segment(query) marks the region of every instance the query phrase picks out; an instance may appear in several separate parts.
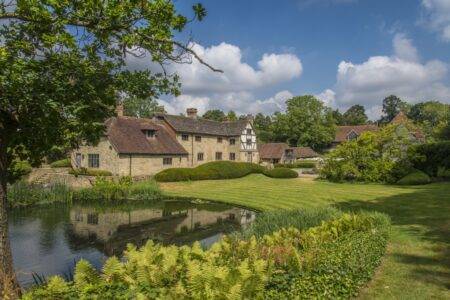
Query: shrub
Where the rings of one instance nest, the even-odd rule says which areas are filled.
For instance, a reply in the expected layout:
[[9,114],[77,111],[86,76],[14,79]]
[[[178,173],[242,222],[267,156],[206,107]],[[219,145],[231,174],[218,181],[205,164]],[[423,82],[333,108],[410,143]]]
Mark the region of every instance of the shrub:
[[427,184],[431,182],[431,180],[429,176],[425,173],[421,171],[418,171],[411,173],[402,178],[398,181],[397,180],[397,184],[404,185],[418,185]]
[[70,158],[63,158],[65,159],[58,160],[51,163],[50,166],[53,168],[64,168],[71,167],[71,163]]
[[437,173],[437,177],[441,178],[442,179],[450,179],[450,168],[446,169],[445,167],[439,167]]
[[31,173],[32,169],[31,165],[26,161],[17,160],[13,160],[8,173],[8,182],[14,182]]
[[24,181],[18,181],[9,187],[7,193],[8,199],[8,203],[10,207],[21,207],[34,205],[41,204],[46,204],[50,203],[61,202],[66,203],[71,201],[73,193],[71,189],[64,184],[60,183],[56,183],[48,186],[45,186],[33,184],[29,184]]
[[374,213],[373,214],[345,214],[337,219],[328,221],[303,231],[294,228],[282,229],[259,239],[252,237],[243,240],[230,237],[225,237],[207,250],[203,250],[198,242],[191,246],[165,246],[148,241],[140,250],[129,244],[122,261],[113,256],[106,261],[100,273],[86,261],[82,260],[77,263],[73,282],[67,282],[57,276],[51,278],[46,285],[35,288],[24,295],[24,299],[64,299],[73,298],[94,299],[98,298],[111,299],[216,299],[307,298],[350,298],[356,295],[358,290],[370,279],[385,250],[389,231],[389,219],[384,215]]
[[414,167],[426,173],[431,176],[437,176],[437,174],[439,167],[447,169],[450,169],[450,141],[441,141],[443,142],[430,143],[417,145],[413,147],[409,153],[410,160],[412,161]]
[[304,160],[306,161],[301,161],[290,164],[275,164],[274,167],[277,168],[281,167],[288,168],[315,168],[317,164],[317,162],[316,161]]
[[163,170],[155,175],[155,180],[162,182],[180,181],[197,180],[229,179],[234,178],[239,178],[254,173],[264,173],[265,168],[257,164],[240,162],[220,161],[214,162],[206,163],[194,168],[174,168]]
[[130,177],[122,177],[117,181],[99,177],[95,182],[93,187],[89,188],[86,188],[74,191],[73,198],[74,200],[86,202],[105,201],[118,201],[133,200],[140,201],[144,200],[151,201],[161,199],[161,193],[155,181],[151,180],[133,183]]
[[80,168],[78,169],[73,169],[69,170],[69,174],[71,174],[77,176],[81,175],[90,176],[112,176],[112,173],[109,171],[97,169]]
[[265,170],[263,174],[269,177],[274,178],[296,178],[298,177],[298,173],[295,171],[288,168],[281,168],[281,167],[268,170],[270,169]]

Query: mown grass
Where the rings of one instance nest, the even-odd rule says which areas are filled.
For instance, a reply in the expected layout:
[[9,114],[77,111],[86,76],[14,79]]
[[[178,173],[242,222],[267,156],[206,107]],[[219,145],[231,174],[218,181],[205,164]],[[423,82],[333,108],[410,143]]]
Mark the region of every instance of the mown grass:
[[376,184],[340,184],[301,178],[295,179],[273,179],[260,175],[252,175],[239,179],[172,183],[159,184],[165,193],[172,196],[194,197],[241,205],[264,211],[316,207],[331,205],[344,211],[365,210],[384,212],[390,216],[394,226],[387,254],[379,271],[368,287],[362,291],[360,297],[364,299],[450,299],[450,183],[436,183],[423,186],[395,186]]

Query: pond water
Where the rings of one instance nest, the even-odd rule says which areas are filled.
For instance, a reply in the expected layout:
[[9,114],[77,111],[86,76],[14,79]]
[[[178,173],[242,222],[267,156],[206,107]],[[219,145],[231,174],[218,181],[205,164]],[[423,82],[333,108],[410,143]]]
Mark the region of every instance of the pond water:
[[108,257],[114,255],[120,256],[128,243],[142,246],[149,239],[165,244],[174,244],[178,245],[189,244],[198,241],[206,248],[218,240],[224,234],[235,230],[252,222],[255,218],[255,212],[244,209],[223,204],[190,200],[166,200],[153,204],[139,204],[115,206],[95,205],[82,205],[78,204],[20,209],[10,211],[9,224],[10,236],[14,262],[20,283],[25,287],[34,284],[33,274],[46,277],[57,274],[70,278],[76,261],[82,258],[86,259],[99,269]]

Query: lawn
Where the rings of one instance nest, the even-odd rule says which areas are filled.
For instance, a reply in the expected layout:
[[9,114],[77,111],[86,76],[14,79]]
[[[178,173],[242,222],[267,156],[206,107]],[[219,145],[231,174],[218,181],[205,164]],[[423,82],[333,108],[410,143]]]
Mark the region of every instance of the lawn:
[[332,205],[342,210],[374,210],[386,213],[391,217],[394,226],[388,252],[383,263],[372,282],[361,294],[362,299],[450,299],[450,183],[438,183],[422,186],[404,187],[375,184],[339,184],[308,179],[273,179],[260,175],[251,175],[241,179],[171,183],[164,183],[160,185],[166,194],[176,196],[195,197],[246,206],[258,210],[266,210],[285,209]]

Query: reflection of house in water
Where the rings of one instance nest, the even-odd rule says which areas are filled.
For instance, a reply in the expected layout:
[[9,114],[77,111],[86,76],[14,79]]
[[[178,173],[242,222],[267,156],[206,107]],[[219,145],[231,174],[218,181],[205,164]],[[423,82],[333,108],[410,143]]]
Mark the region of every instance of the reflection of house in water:
[[194,205],[172,209],[161,208],[146,208],[127,211],[98,211],[93,208],[83,207],[73,207],[70,212],[70,217],[72,225],[70,237],[75,247],[87,247],[86,243],[92,244],[108,255],[121,253],[129,242],[140,246],[150,239],[167,244],[187,244],[233,230],[254,220],[255,213],[244,209],[214,204],[202,204],[200,208]]

